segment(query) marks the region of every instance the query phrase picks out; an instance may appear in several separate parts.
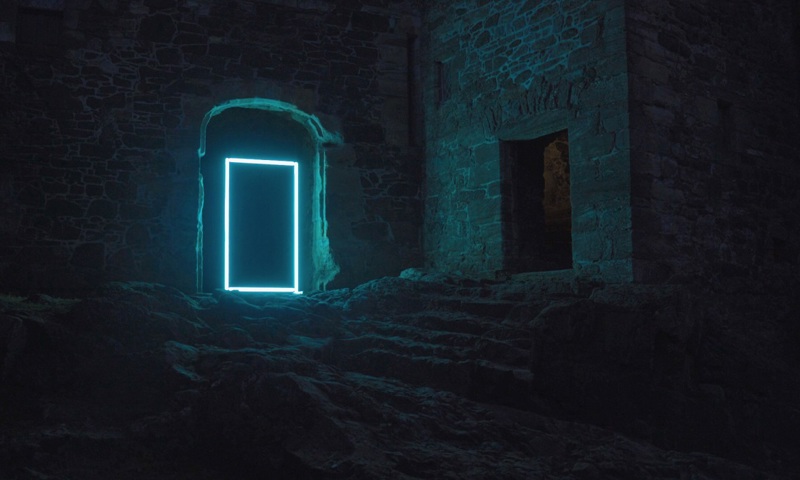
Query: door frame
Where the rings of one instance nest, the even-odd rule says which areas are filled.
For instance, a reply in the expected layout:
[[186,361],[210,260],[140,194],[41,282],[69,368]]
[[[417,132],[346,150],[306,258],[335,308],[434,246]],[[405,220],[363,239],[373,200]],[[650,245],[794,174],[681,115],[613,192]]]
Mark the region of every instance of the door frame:
[[[298,191],[299,185],[299,165],[297,161],[277,160],[232,158],[225,158],[224,228],[224,289],[229,291],[256,292],[281,292],[302,293],[299,289],[299,197]],[[293,286],[236,286],[230,284],[230,167],[232,163],[267,165],[292,167],[293,171],[293,223],[292,227],[293,245],[292,259],[293,267]]]

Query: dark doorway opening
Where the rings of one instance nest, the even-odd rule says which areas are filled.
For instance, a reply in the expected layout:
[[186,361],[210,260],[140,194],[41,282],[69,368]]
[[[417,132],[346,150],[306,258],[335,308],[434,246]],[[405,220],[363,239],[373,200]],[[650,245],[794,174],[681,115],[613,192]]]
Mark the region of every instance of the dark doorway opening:
[[510,272],[557,270],[572,268],[572,252],[569,147],[567,130],[563,130],[536,139],[504,141],[500,142],[501,154],[502,197],[502,222],[504,269]]

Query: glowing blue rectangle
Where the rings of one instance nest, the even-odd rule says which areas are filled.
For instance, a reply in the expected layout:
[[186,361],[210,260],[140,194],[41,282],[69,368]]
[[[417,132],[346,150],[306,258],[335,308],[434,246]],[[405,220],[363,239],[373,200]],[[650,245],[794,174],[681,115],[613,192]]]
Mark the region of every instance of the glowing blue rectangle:
[[[224,289],[246,292],[283,292],[300,293],[299,288],[299,256],[298,239],[299,235],[298,218],[299,207],[298,200],[298,182],[299,170],[298,163],[293,161],[232,158],[225,158],[225,207],[224,230]],[[231,209],[231,164],[261,165],[262,166],[292,168],[293,220],[292,230],[293,244],[292,260],[293,266],[293,281],[285,285],[276,285],[272,284],[262,285],[243,285],[231,284],[231,250],[232,246],[230,226],[232,214]],[[234,232],[234,235],[244,235],[244,232]],[[273,252],[277,255],[283,255],[283,252]],[[263,247],[269,249],[269,244]]]

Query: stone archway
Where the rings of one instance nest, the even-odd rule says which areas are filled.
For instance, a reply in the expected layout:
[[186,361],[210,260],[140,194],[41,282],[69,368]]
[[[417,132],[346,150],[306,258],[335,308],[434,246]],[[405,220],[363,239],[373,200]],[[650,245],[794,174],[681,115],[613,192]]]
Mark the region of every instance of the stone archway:
[[304,130],[311,145],[310,158],[306,159],[302,168],[309,187],[302,195],[309,211],[304,228],[306,232],[307,243],[304,256],[301,261],[304,265],[301,284],[304,289],[313,290],[323,290],[339,271],[339,267],[334,261],[327,235],[328,226],[326,215],[326,145],[343,143],[340,136],[325,129],[316,116],[306,113],[291,104],[277,100],[258,98],[247,98],[228,101],[209,110],[204,117],[201,126],[198,153],[198,171],[199,191],[197,217],[196,258],[196,291],[209,290],[208,285],[212,283],[205,277],[209,269],[207,264],[208,250],[206,245],[206,229],[204,211],[206,207],[207,191],[206,179],[204,173],[204,165],[213,159],[207,159],[209,124],[215,118],[232,109],[244,109],[262,112],[283,120],[287,127]]

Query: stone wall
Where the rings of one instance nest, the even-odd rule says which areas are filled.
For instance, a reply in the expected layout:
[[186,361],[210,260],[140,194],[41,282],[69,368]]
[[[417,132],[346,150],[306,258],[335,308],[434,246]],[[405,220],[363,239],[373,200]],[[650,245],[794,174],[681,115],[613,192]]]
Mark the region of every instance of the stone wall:
[[427,263],[431,268],[492,277],[507,267],[503,251],[503,196],[509,194],[502,180],[501,141],[534,139],[568,129],[572,219],[572,265],[581,276],[626,282],[632,279],[631,257],[629,147],[626,46],[624,24],[625,16],[623,0],[495,2],[482,0],[432,1],[424,19],[427,26],[424,93],[426,140],[426,174],[424,243]]
[[752,2],[650,0],[627,2],[627,14],[630,81],[633,213],[635,276],[638,281],[657,282],[698,275],[782,278],[795,273],[800,252],[800,188],[798,117],[798,58],[800,46],[800,7],[791,0],[767,0]]
[[797,127],[800,42],[800,6],[788,0],[764,0],[720,6],[709,0],[520,1],[256,0],[221,3],[208,0],[162,1],[25,0],[0,6],[0,288],[50,291],[88,288],[106,279],[152,280],[195,289],[201,133],[212,110],[244,99],[248,105],[288,105],[296,122],[310,120],[326,133],[317,135],[313,206],[313,262],[325,269],[315,286],[344,287],[423,263],[433,269],[489,277],[515,270],[508,248],[511,198],[507,148],[567,130],[570,201],[571,264],[577,275],[609,281],[664,282],[704,274],[774,277],[793,275],[800,258],[800,207]]
[[195,288],[200,131],[204,116],[217,105],[243,98],[268,99],[289,104],[320,121],[339,141],[324,146],[327,165],[325,212],[331,253],[339,273],[327,286],[351,285],[420,263],[420,194],[421,158],[410,140],[408,48],[420,22],[411,5],[383,0],[353,2],[258,0],[237,2],[138,0],[129,2],[68,0],[64,2],[37,2],[55,9],[44,14],[47,31],[32,35],[29,26],[38,13],[5,1],[0,12],[0,288],[50,291],[88,288],[102,280],[119,278],[158,281],[190,290]]

